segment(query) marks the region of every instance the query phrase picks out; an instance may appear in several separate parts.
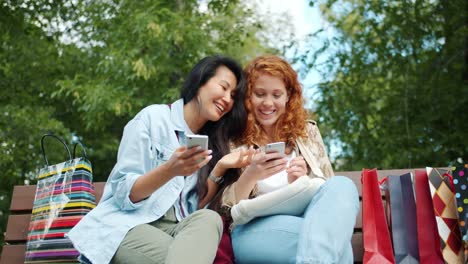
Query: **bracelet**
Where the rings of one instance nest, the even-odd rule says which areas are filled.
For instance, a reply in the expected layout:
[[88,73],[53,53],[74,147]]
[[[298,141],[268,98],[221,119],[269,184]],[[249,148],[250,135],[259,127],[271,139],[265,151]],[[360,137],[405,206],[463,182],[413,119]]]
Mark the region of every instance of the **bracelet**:
[[211,172],[208,177],[208,179],[209,179],[215,183],[217,184],[221,184],[222,183],[224,179],[223,176],[221,176],[217,177],[212,174],[212,172]]

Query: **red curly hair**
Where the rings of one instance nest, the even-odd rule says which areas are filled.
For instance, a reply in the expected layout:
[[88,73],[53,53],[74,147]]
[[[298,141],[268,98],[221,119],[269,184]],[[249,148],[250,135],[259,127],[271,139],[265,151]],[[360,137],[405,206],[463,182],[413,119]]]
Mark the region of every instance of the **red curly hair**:
[[285,85],[288,96],[288,100],[285,107],[287,111],[279,118],[274,127],[274,141],[281,141],[285,142],[287,146],[295,148],[295,140],[300,137],[306,137],[306,131],[305,129],[307,117],[307,112],[303,105],[302,88],[298,80],[297,73],[288,62],[278,56],[270,55],[264,55],[256,58],[247,65],[244,70],[247,78],[247,86],[245,104],[247,109],[248,117],[246,129],[240,143],[250,146],[255,145],[260,146],[269,143],[266,135],[257,121],[254,116],[251,101],[250,101],[255,83],[260,76],[267,74],[282,79]]

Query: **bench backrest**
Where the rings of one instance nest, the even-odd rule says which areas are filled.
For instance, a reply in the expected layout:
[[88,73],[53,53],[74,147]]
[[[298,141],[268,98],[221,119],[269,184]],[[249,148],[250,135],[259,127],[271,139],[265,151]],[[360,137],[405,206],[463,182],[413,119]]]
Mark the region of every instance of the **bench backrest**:
[[[0,264],[9,264],[24,263],[25,246],[34,198],[36,186],[32,185],[29,186],[15,186],[13,193],[7,227],[5,235],[5,244],[3,248],[0,260]],[[362,212],[359,212],[356,223],[352,240],[355,262],[362,262],[363,254],[362,231]],[[335,172],[336,175],[346,176],[353,180],[359,192],[360,198],[362,193],[361,175],[361,171],[345,171],[341,172]],[[400,170],[379,170],[379,178],[389,175],[401,175],[415,170],[411,169],[404,169]],[[97,202],[101,198],[105,182],[94,182],[96,193]]]

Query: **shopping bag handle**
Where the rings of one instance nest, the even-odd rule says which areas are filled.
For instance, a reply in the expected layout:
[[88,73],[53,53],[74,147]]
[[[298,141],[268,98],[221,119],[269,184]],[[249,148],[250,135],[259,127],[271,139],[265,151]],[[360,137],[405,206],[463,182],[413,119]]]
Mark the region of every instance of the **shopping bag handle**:
[[84,144],[82,142],[78,141],[74,144],[73,153],[73,159],[77,158],[76,157],[76,149],[77,145],[81,146],[83,156],[87,161],[87,155]]
[[44,139],[47,137],[51,137],[56,139],[61,142],[67,151],[69,158],[70,161],[71,159],[71,153],[67,145],[62,138],[59,137],[53,134],[49,133],[42,136],[41,140],[41,144],[42,154],[46,164],[46,166],[49,166],[49,163],[45,153],[44,143]]

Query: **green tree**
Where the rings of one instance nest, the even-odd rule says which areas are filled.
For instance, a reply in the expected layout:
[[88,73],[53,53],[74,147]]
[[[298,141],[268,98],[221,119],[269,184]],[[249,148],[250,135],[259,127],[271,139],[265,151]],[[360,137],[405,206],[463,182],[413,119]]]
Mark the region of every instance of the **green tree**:
[[[468,162],[468,147],[466,143],[468,107],[468,3],[462,0],[446,1],[385,1],[319,0],[310,1],[310,5],[319,5],[323,17],[334,32],[334,37],[325,40],[323,47],[316,52],[309,50],[296,58],[303,63],[306,72],[312,67],[319,70],[325,80],[318,85],[317,111],[323,124],[327,140],[337,139],[343,152],[337,157],[337,167],[359,170],[364,167],[399,168],[433,166],[447,166],[455,161]],[[309,45],[317,44],[317,39],[324,39],[320,31],[309,38]],[[326,61],[320,61],[321,56],[327,56]]]
[[[57,88],[56,81],[73,71],[73,67],[68,67],[59,55],[59,50],[54,44],[57,39],[55,35],[47,33],[37,24],[30,21],[34,15],[26,6],[21,7],[19,3],[3,2],[0,6],[0,161],[0,169],[2,173],[2,183],[0,187],[0,242],[2,242],[5,228],[13,185],[28,183],[35,174],[35,169],[44,164],[41,156],[39,141],[42,134],[52,131],[63,136],[71,135],[69,131],[58,118],[60,109],[62,105],[60,101],[52,100],[49,95]],[[50,144],[49,157],[51,161],[59,162],[60,150],[58,144]],[[51,18],[44,12],[40,19],[44,22]],[[58,5],[49,5],[50,10],[57,10]]]

